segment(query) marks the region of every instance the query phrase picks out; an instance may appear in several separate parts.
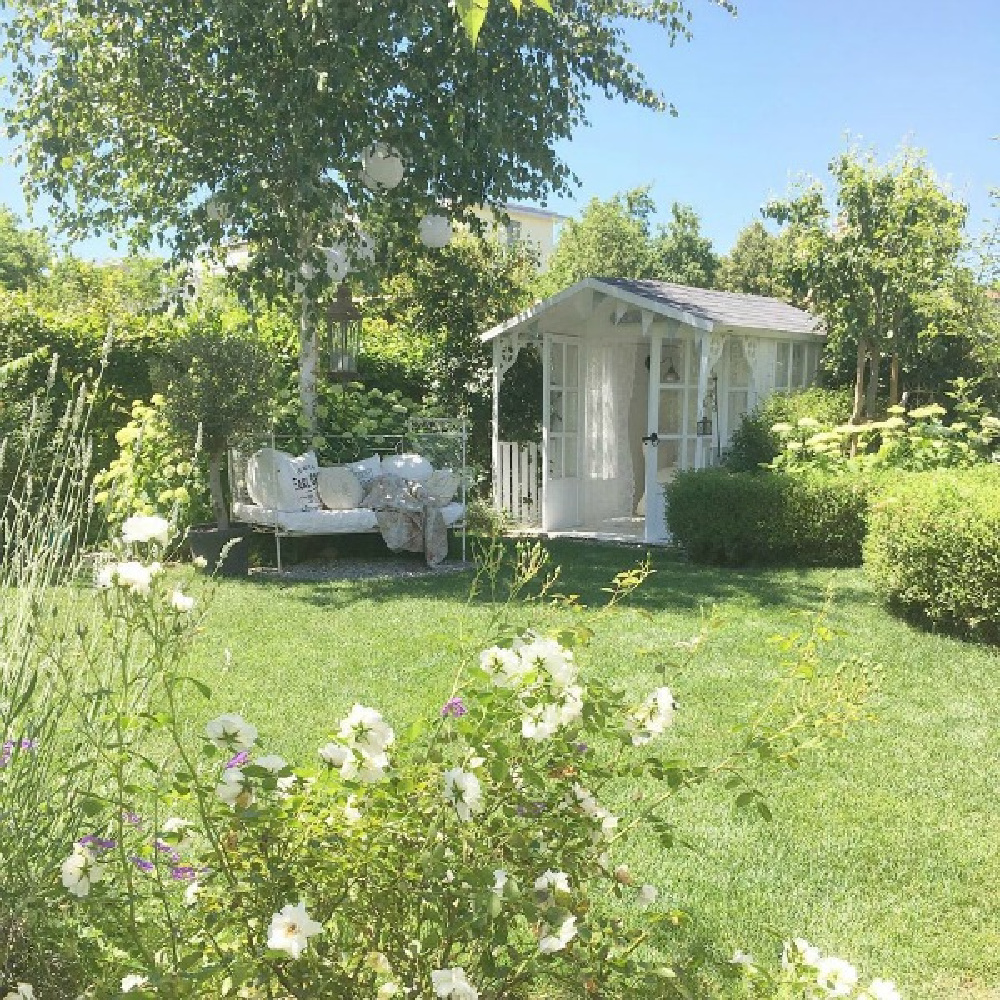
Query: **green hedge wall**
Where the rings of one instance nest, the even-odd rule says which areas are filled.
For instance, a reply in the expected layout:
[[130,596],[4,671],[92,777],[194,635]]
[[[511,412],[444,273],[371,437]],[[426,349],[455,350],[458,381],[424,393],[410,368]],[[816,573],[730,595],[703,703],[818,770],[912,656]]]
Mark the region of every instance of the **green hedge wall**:
[[680,473],[667,488],[667,521],[670,532],[694,562],[728,565],[765,564],[816,566],[859,566],[872,485],[854,476],[823,476],[805,472],[792,475],[779,472],[731,472],[723,468]]
[[872,510],[863,559],[868,575],[889,605],[927,625],[983,641],[1000,642],[1000,467],[988,466],[966,470],[945,470],[909,474],[895,479]]

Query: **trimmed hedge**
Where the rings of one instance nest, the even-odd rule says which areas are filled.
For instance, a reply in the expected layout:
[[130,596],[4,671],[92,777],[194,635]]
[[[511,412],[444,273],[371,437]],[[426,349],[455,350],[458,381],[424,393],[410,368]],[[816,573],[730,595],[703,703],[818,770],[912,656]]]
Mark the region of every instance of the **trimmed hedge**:
[[925,624],[981,641],[1000,642],[1000,467],[988,466],[965,470],[943,470],[905,475],[894,480],[872,511],[864,555],[866,572],[889,605]]
[[680,473],[667,488],[667,521],[670,532],[694,562],[728,565],[769,564],[812,566],[859,566],[870,498],[873,492],[872,482],[848,475],[832,477],[806,472],[791,474],[768,471],[751,473],[715,468]]

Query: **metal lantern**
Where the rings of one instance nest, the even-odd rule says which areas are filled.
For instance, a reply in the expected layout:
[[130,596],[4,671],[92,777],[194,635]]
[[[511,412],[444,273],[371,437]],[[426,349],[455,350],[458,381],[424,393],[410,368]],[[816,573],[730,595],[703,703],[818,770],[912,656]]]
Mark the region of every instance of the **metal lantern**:
[[696,432],[698,436],[711,436],[713,432],[713,422],[711,418],[712,417],[704,416],[696,422]]
[[[674,352],[670,349],[669,358],[669,365],[662,376],[662,381],[666,383],[678,383],[680,380],[680,375],[674,364]],[[662,361],[661,368],[662,370]]]
[[396,187],[404,176],[405,166],[398,154],[383,143],[375,143],[362,152],[362,166],[361,177],[364,184],[372,190],[389,190]]
[[361,313],[352,300],[349,286],[345,280],[338,287],[336,297],[330,299],[327,308],[327,348],[328,368],[331,376],[345,380],[357,375],[357,364],[361,346]]
[[448,245],[452,237],[452,229],[450,220],[444,216],[436,214],[426,214],[420,221],[418,225],[418,234],[422,243],[431,248],[439,249]]

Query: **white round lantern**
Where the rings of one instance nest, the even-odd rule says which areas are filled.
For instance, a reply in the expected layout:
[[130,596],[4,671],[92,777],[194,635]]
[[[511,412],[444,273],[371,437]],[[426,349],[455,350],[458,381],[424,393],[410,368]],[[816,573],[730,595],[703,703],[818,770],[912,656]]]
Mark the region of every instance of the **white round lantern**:
[[371,189],[376,191],[394,189],[402,180],[405,170],[401,157],[384,143],[375,143],[363,151],[361,177],[364,184]]
[[364,232],[358,232],[358,242],[352,246],[340,243],[327,247],[320,248],[325,257],[327,275],[333,282],[340,282],[349,274],[357,270],[357,264],[365,262],[369,262],[373,259],[374,251],[371,239]]
[[422,243],[428,247],[437,249],[445,247],[450,243],[452,236],[452,229],[450,220],[445,216],[434,214],[427,214],[420,221],[418,225],[418,235]]

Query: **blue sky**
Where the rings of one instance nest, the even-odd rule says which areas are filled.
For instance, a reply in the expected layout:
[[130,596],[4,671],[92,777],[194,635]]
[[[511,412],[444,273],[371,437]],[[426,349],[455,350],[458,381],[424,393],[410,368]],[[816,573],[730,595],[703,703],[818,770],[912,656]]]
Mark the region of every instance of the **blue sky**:
[[[648,183],[664,218],[673,200],[693,204],[718,251],[727,252],[740,229],[759,216],[759,207],[771,196],[783,194],[803,172],[824,178],[828,161],[853,141],[889,159],[904,141],[924,150],[940,178],[971,207],[970,229],[978,231],[987,217],[995,216],[988,193],[1000,180],[1000,106],[1000,2],[990,0],[739,0],[736,18],[705,0],[693,0],[695,40],[668,49],[660,32],[643,28],[629,32],[635,58],[653,85],[678,107],[678,119],[596,98],[590,105],[591,126],[559,149],[583,184],[572,199],[550,199],[547,208],[574,215],[590,200]],[[0,201],[24,214],[16,170],[0,165]],[[95,240],[77,249],[84,256],[108,256],[105,242]],[[10,152],[10,144],[0,141],[0,152]]]

